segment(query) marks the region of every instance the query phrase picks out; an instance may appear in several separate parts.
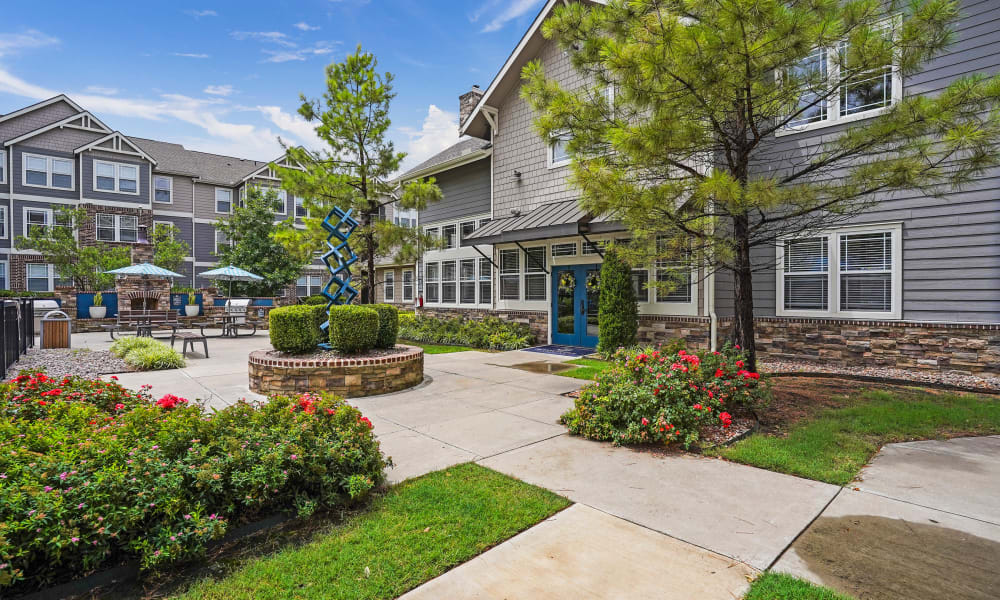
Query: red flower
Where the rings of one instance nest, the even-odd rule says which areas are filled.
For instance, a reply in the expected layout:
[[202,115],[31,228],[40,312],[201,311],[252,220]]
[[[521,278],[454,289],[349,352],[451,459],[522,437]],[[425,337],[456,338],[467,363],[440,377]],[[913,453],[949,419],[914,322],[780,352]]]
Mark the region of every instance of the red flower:
[[333,415],[336,413],[335,409],[329,408],[328,409],[327,407],[326,412],[329,415]]
[[700,410],[702,409],[702,405],[700,403],[693,405],[693,407],[696,410]]
[[644,426],[648,425],[649,422],[647,418],[643,417],[641,420],[641,424]]
[[39,400],[38,403],[40,406],[44,406],[48,403],[47,402],[43,400]]
[[724,373],[722,369],[720,368],[721,369],[717,369],[713,377],[720,378],[724,376]]
[[359,422],[366,424],[369,429],[370,429],[374,428],[370,420],[366,417],[361,417],[359,418]]
[[121,403],[117,403],[115,406],[115,409],[118,410],[122,410],[125,406],[125,405]]
[[171,394],[166,394],[155,403],[162,408],[167,409],[173,409],[179,404],[183,404],[188,402],[188,400]]
[[57,396],[61,394],[62,393],[62,389],[54,389],[47,391],[40,394],[42,396]]
[[744,362],[741,360],[737,360],[736,362],[736,366],[741,368],[744,367]]
[[732,423],[732,419],[731,415],[727,412],[721,412],[718,416],[724,428],[730,427]]

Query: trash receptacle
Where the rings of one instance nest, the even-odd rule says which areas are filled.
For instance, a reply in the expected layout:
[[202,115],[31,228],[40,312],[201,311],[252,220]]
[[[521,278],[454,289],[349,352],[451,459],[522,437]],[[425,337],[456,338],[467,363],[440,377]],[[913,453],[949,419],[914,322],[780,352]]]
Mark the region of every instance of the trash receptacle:
[[56,300],[46,299],[35,299],[33,305],[34,330],[36,333],[40,331],[41,318],[51,311],[60,309],[60,305]]
[[71,321],[69,316],[64,311],[54,310],[45,314],[40,321],[40,349],[65,348],[71,348]]

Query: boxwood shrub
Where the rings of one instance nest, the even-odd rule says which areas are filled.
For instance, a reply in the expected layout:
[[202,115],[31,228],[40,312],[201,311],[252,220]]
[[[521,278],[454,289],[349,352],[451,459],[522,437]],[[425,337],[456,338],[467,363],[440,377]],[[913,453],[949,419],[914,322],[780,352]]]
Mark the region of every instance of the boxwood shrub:
[[333,349],[346,354],[365,352],[375,347],[378,338],[379,322],[379,312],[369,307],[354,305],[339,305],[330,308],[328,333],[330,343]]
[[0,386],[0,544],[0,597],[25,592],[135,558],[143,569],[160,569],[201,556],[210,541],[222,537],[228,528],[279,511],[292,511],[303,517],[319,509],[337,509],[359,502],[384,481],[385,462],[368,421],[358,410],[331,396],[273,397],[261,403],[242,402],[211,413],[195,403],[169,394],[155,401],[145,391],[131,392],[116,383],[76,378],[52,379],[43,373],[23,374]]
[[165,344],[148,337],[129,336],[117,339],[112,345],[110,351],[121,358],[130,366],[138,370],[155,370],[183,368],[186,362],[182,355]]
[[323,308],[312,305],[295,305],[276,308],[270,311],[269,318],[269,335],[272,346],[279,351],[291,354],[297,354],[309,352],[315,349],[318,341],[317,327],[317,311],[322,318]]
[[377,312],[379,318],[378,331],[375,348],[393,348],[396,343],[399,327],[399,315],[397,307],[387,304],[375,304],[370,307]]
[[533,340],[528,326],[520,323],[513,323],[494,317],[488,317],[478,320],[459,317],[445,319],[429,316],[404,313],[401,317],[398,338],[423,343],[458,345],[495,350],[514,350],[530,346]]

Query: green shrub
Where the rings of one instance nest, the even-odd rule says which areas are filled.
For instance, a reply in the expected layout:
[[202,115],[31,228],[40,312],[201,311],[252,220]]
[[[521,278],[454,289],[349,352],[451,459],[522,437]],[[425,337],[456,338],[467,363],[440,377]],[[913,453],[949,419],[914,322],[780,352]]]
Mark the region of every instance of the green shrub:
[[505,321],[496,317],[487,317],[480,320],[457,317],[446,319],[405,313],[400,316],[398,338],[415,342],[454,345],[458,345],[495,350],[514,350],[530,346],[533,340],[527,325]]
[[312,325],[315,342],[314,346],[328,342],[328,332],[321,327],[328,319],[328,312],[325,304],[321,305],[317,304],[306,305],[312,309]]
[[272,346],[278,351],[291,354],[300,354],[315,350],[318,340],[316,317],[317,308],[309,305],[295,305],[276,308],[271,310],[269,316],[269,335]]
[[396,343],[399,327],[399,313],[397,308],[388,304],[375,304],[370,306],[374,310],[378,313],[379,320],[377,337],[375,347],[378,348],[393,348]]
[[129,365],[138,370],[157,370],[181,368],[185,366],[185,361],[183,356],[165,344],[151,338],[145,337],[132,336],[116,339],[111,348],[111,352],[121,358]]
[[612,358],[612,366],[598,375],[593,383],[582,389],[573,409],[561,417],[572,433],[593,439],[621,444],[677,442],[686,447],[697,441],[700,427],[710,424],[728,427],[733,415],[728,412],[741,407],[760,408],[767,399],[767,390],[759,375],[744,370],[744,357],[738,348],[727,345],[721,352],[701,351],[693,355],[681,350],[672,355],[653,348],[642,350],[619,350]]
[[302,303],[308,305],[325,305],[329,303],[329,299],[321,294],[315,294],[317,295],[312,295],[305,298]]
[[347,354],[365,352],[375,347],[378,336],[379,324],[379,313],[368,307],[356,305],[339,305],[330,308],[328,333],[331,346],[334,350]]
[[621,257],[613,246],[606,251],[601,269],[598,323],[599,333],[597,351],[609,356],[619,348],[635,346],[638,329],[638,308],[632,281],[631,268]]
[[160,569],[201,556],[210,541],[222,537],[231,523],[236,525],[276,511],[296,512],[302,517],[316,510],[338,509],[359,502],[384,481],[385,463],[366,417],[339,399],[325,396],[275,397],[260,403],[241,402],[217,411],[206,411],[182,398],[166,395],[155,402],[146,392],[131,392],[115,383],[76,378],[52,379],[40,374],[24,374],[0,386],[0,504],[0,596],[14,595],[117,564],[124,558],[137,557],[143,569]]

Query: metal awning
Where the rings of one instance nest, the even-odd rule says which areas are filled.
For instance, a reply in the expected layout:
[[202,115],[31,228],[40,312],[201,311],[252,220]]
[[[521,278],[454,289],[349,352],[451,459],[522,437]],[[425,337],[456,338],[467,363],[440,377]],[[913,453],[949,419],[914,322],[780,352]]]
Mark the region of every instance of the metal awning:
[[595,217],[580,208],[576,199],[560,202],[545,204],[520,216],[492,220],[464,237],[461,241],[462,246],[521,242],[545,239],[625,230],[624,226],[619,222],[601,217]]

